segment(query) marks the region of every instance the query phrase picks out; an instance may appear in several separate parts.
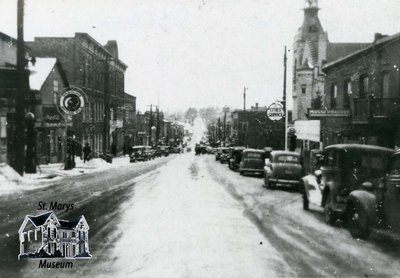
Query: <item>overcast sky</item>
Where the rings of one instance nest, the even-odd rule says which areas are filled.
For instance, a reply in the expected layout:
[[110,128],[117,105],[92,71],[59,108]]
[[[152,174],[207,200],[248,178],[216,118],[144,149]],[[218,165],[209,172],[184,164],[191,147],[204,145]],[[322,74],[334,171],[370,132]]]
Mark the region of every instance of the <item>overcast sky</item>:
[[[233,108],[241,108],[243,100],[242,95],[244,86],[248,87],[247,96],[247,107],[259,101],[260,105],[267,105],[282,97],[283,77],[283,56],[284,44],[291,48],[294,36],[303,19],[304,0],[111,0],[26,0],[25,13],[25,40],[31,40],[36,36],[73,36],[75,32],[86,32],[104,45],[107,40],[114,39],[118,42],[120,59],[129,66],[125,76],[125,91],[137,96],[138,108],[143,111],[148,104],[156,104],[159,96],[161,109],[169,111],[184,110],[189,107],[222,106],[227,105]],[[400,31],[400,0],[320,0],[320,19],[324,28],[329,34],[330,42],[372,42],[375,31],[391,35]],[[16,37],[16,0],[0,0],[0,31]],[[291,66],[292,56],[289,52],[288,92],[291,99]]]

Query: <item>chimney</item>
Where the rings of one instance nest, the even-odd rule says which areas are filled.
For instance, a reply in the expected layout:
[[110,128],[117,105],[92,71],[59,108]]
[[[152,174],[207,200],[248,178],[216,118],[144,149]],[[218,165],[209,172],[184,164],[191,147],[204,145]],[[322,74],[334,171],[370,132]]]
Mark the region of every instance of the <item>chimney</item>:
[[257,111],[258,110],[259,104],[260,103],[255,103],[255,107]]
[[388,36],[389,35],[385,35],[381,33],[375,33],[374,38],[374,42],[378,41],[379,40]]

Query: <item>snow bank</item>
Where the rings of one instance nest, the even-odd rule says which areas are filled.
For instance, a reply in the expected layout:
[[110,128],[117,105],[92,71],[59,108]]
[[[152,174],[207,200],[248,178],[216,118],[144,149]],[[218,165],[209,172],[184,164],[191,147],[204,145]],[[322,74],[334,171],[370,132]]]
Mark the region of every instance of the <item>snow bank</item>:
[[20,175],[11,167],[5,163],[0,163],[0,194],[3,192],[8,192],[14,188],[16,186],[22,183],[22,179]]

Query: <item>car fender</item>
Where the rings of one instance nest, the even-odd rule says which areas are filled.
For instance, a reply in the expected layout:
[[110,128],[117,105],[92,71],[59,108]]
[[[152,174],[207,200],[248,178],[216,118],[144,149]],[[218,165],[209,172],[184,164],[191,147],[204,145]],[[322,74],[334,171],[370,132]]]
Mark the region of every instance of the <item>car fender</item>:
[[365,211],[367,214],[369,226],[375,225],[377,223],[378,217],[376,210],[376,196],[370,192],[363,190],[355,190],[350,193],[348,202],[346,203],[348,204],[351,202]]

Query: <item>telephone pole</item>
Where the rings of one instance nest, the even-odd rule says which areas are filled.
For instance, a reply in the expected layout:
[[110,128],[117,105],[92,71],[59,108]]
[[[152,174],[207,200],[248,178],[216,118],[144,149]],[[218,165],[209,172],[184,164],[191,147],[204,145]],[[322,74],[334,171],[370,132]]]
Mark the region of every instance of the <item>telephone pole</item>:
[[244,87],[243,100],[244,101],[243,104],[243,111],[246,111],[246,92],[248,88],[246,87]]
[[24,38],[24,0],[18,0],[17,5],[17,90],[15,102],[16,102],[15,131],[13,135],[15,140],[14,151],[15,156],[14,161],[14,167],[17,172],[22,176],[24,172],[25,156],[25,104],[26,82],[27,82],[25,69],[26,63],[25,55]]
[[284,71],[283,90],[283,106],[285,114],[285,131],[284,129],[285,135],[285,150],[288,150],[288,136],[287,132],[288,126],[288,122],[287,103],[286,99],[287,95],[286,91],[287,75],[287,48],[285,45],[284,52]]

